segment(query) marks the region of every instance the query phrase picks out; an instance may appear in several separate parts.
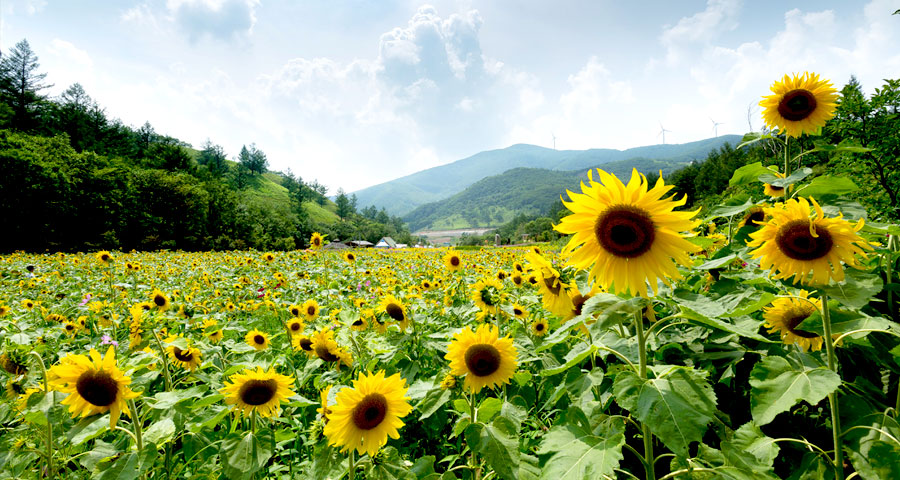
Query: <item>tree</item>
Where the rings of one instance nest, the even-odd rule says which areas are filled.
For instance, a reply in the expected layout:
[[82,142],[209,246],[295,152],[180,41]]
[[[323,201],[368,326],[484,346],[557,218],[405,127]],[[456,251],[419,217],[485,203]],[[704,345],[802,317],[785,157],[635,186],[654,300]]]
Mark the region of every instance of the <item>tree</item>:
[[31,49],[29,43],[23,39],[15,45],[11,51],[0,59],[0,95],[5,103],[13,110],[9,125],[14,129],[22,131],[32,130],[37,127],[41,107],[47,98],[39,93],[53,85],[42,83],[46,77],[47,73],[36,73],[39,67],[38,58]]
[[343,189],[339,187],[337,194],[335,202],[337,207],[337,214],[341,220],[344,220],[348,217],[354,212],[350,200]]
[[219,177],[227,171],[228,167],[226,160],[226,155],[222,146],[213,144],[208,138],[198,157],[198,164],[205,165],[211,174],[216,177]]
[[268,161],[266,155],[253,144],[251,144],[249,149],[245,146],[243,146],[239,155],[239,162],[251,172],[251,174],[262,174],[266,172],[268,168]]
[[70,144],[78,152],[89,150],[104,154],[101,143],[108,128],[108,121],[105,113],[87,93],[79,83],[74,83],[64,91],[52,108],[52,126],[56,130],[65,132],[69,137]]

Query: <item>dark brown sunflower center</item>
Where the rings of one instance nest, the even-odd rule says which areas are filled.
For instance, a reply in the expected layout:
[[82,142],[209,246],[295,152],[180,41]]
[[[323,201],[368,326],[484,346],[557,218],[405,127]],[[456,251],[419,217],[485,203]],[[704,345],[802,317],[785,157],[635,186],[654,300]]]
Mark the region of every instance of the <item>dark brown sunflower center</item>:
[[655,224],[646,212],[638,208],[626,205],[618,205],[610,208],[597,219],[595,225],[595,235],[600,245],[608,252],[615,256],[629,258],[636,258],[647,252],[652,247],[655,237]]
[[305,351],[311,351],[312,349],[312,342],[309,338],[304,338],[299,341],[299,346]]
[[119,388],[117,381],[107,372],[102,370],[99,371],[89,370],[81,374],[76,383],[76,390],[81,397],[90,404],[100,407],[105,407],[109,406],[116,401]]
[[353,261],[351,260],[355,260],[355,256],[351,255],[353,254],[348,254],[347,257],[347,259]]
[[535,330],[539,332],[543,331],[545,329],[545,325],[544,324],[539,322],[535,326]]
[[256,335],[253,337],[254,343],[256,343],[257,345],[261,345],[265,343],[265,337],[261,335]]
[[274,397],[277,392],[278,386],[276,380],[272,379],[264,380],[254,379],[246,382],[241,388],[238,395],[241,400],[248,405],[255,406],[266,404]]
[[405,317],[404,314],[403,309],[399,306],[393,303],[389,303],[385,308],[385,311],[393,320],[398,321],[403,321]]
[[357,428],[364,430],[370,430],[381,424],[387,414],[388,406],[386,398],[381,393],[370,393],[361,400],[352,411],[352,421]]
[[514,308],[513,311],[515,316],[520,316],[524,314],[524,312],[522,309],[518,308]]
[[298,308],[292,308],[290,311],[293,317],[294,316],[298,316],[300,313],[300,309]]
[[832,237],[826,228],[817,228],[815,237],[810,233],[810,220],[794,220],[781,227],[776,235],[776,243],[783,254],[794,260],[809,261],[821,258],[830,252],[834,243]]
[[459,266],[460,264],[460,260],[458,257],[454,256],[453,255],[450,259],[450,264],[455,267]]
[[794,328],[799,325],[804,320],[809,317],[808,313],[794,311],[785,321],[785,324],[788,330],[795,335],[804,338],[816,338],[820,335],[813,333]]
[[494,300],[492,292],[492,289],[484,288],[480,293],[483,303],[489,307],[494,306],[496,302]]
[[293,322],[290,326],[290,330],[295,332],[300,330],[301,324],[298,322]]
[[465,355],[465,362],[468,370],[476,376],[481,377],[491,375],[499,369],[501,362],[501,357],[500,353],[494,346],[486,344],[477,344],[468,348]]
[[329,350],[327,346],[323,345],[318,345],[315,349],[316,355],[321,359],[328,362],[334,362],[339,360],[339,357],[334,354]]
[[810,91],[803,89],[796,89],[785,94],[778,106],[778,112],[784,118],[791,121],[800,121],[810,116],[816,110],[817,102],[815,97]]
[[758,211],[752,212],[748,215],[746,224],[751,225],[756,225],[755,221],[756,222],[763,222],[765,219],[765,215],[764,211]]
[[156,295],[153,300],[155,304],[159,307],[166,305],[166,299],[164,296],[160,295]]
[[362,326],[364,323],[362,319],[357,319],[351,324],[354,326]]
[[316,307],[312,306],[308,306],[310,307],[307,307],[307,315],[312,316],[316,314]]
[[591,296],[585,296],[578,294],[572,298],[574,312],[576,316],[581,314],[583,306],[590,297]]
[[192,350],[190,349],[183,350],[174,346],[173,353],[176,359],[183,362],[188,362],[192,360],[194,356]]

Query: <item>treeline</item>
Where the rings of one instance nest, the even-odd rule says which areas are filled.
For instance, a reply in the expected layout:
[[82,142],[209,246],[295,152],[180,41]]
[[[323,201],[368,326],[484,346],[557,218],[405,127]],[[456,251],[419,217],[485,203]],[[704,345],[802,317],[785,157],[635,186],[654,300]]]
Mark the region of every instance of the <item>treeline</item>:
[[[849,196],[865,207],[871,220],[900,221],[900,79],[888,80],[869,97],[865,96],[857,79],[852,76],[847,85],[842,89],[835,115],[825,126],[821,137],[814,140],[807,136],[790,140],[792,156],[820,147],[820,151],[804,155],[800,166],[812,168],[814,175],[828,174],[850,178],[861,188]],[[755,162],[782,167],[784,160],[784,151],[779,141],[767,140],[740,148],[728,144],[709,153],[703,161],[696,161],[674,171],[665,178],[666,185],[674,185],[672,193],[688,196],[685,208],[712,207],[722,202],[727,196],[743,193],[758,199],[762,194],[760,185],[729,187],[729,181],[738,168]],[[465,245],[493,244],[496,234],[500,235],[502,244],[517,243],[524,239],[553,241],[559,236],[552,228],[567,211],[558,200],[545,208],[543,215],[520,215],[499,229],[480,235],[472,235],[461,237],[457,243]],[[867,147],[869,151],[862,153],[850,153],[830,150],[825,146],[841,144]],[[658,179],[658,171],[644,171],[651,185]],[[619,176],[626,183],[629,177]]]
[[[149,122],[135,129],[110,116],[77,83],[69,87],[59,97],[51,98],[44,93],[50,87],[28,42],[23,40],[0,57],[0,220],[4,234],[0,236],[0,251],[123,249],[291,249],[305,246],[313,230],[337,234],[329,224],[333,204],[326,197],[328,189],[316,181],[306,182],[292,173],[268,173],[268,158],[255,144],[245,145],[234,160],[228,159],[223,148],[208,140],[199,151],[182,141],[156,132]],[[309,211],[317,209],[327,218],[311,218]],[[382,229],[396,234],[396,226],[390,222]]]

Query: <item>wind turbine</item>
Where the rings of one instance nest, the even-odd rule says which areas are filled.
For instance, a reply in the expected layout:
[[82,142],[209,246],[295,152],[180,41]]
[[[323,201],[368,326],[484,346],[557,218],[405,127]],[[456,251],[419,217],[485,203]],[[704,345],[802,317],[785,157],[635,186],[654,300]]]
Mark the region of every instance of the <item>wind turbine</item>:
[[556,150],[556,138],[554,133],[552,131],[551,134],[553,142],[553,149]]
[[723,122],[717,122],[710,117],[710,119],[713,124],[713,128],[715,136],[715,137],[719,136],[717,134],[717,126],[721,124],[723,124]]
[[671,132],[671,130],[669,130],[665,129],[661,123],[660,121],[660,125],[661,129],[659,135],[658,133],[658,138],[661,134],[663,145],[665,145],[666,144],[665,139],[665,133],[667,132]]

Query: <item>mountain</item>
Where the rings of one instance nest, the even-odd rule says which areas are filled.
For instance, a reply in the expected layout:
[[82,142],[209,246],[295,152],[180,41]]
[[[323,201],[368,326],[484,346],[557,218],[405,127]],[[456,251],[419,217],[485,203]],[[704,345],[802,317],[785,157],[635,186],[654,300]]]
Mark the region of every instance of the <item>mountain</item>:
[[[510,221],[518,214],[543,214],[549,206],[562,195],[566,200],[565,189],[580,192],[579,183],[587,180],[587,168],[565,171],[531,168],[514,168],[501,174],[488,177],[478,181],[462,191],[446,199],[422,205],[406,215],[404,219],[413,232],[424,229],[439,230],[499,226]],[[667,159],[632,158],[604,163],[602,168],[627,182],[634,167],[641,172],[651,172],[662,171],[664,175],[690,162],[690,159]]]
[[448,198],[486,177],[500,174],[514,168],[535,168],[556,171],[586,170],[606,163],[641,159],[650,160],[666,160],[677,163],[703,159],[709,151],[719,148],[726,142],[737,145],[742,137],[735,135],[725,135],[718,137],[684,144],[644,146],[625,150],[605,149],[575,150],[555,150],[527,144],[518,144],[503,149],[487,151],[444,165],[427,169],[410,175],[354,192],[361,207],[372,205],[378,208],[384,208],[392,215],[403,215],[412,211],[418,206]]

